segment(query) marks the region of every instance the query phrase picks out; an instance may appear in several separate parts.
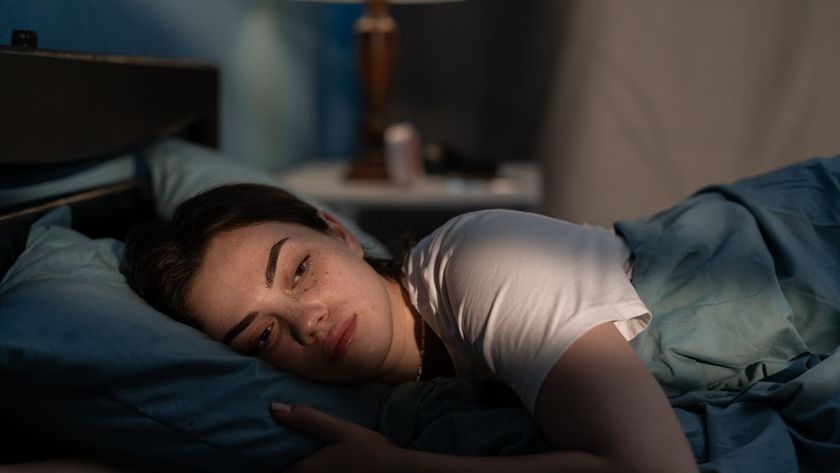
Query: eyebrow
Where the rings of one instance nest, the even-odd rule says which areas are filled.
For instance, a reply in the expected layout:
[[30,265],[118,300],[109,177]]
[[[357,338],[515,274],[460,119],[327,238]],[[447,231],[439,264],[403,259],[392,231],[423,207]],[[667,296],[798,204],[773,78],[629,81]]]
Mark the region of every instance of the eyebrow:
[[[280,250],[289,237],[277,241],[270,249],[265,274],[265,284],[267,288],[272,287],[276,269],[276,264]],[[255,311],[249,313],[245,316],[227,332],[223,339],[223,343],[230,345],[231,342],[251,324],[259,313]]]
[[283,245],[288,239],[288,237],[278,241],[270,248],[268,258],[265,274],[265,284],[267,288],[271,288],[273,283],[276,269],[276,264],[279,253]]
[[244,317],[233,327],[227,332],[223,339],[223,343],[230,345],[234,338],[240,334],[243,331],[251,324],[258,314],[259,313],[255,311],[249,313]]

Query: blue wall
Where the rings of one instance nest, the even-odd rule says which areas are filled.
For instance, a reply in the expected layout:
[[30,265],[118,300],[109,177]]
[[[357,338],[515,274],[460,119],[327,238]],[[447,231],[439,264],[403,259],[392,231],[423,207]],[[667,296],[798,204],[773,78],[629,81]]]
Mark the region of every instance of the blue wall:
[[64,0],[3,0],[0,4],[0,44],[8,44],[12,29],[33,29],[38,31],[40,48],[123,54],[191,58],[218,64],[222,75],[220,98],[222,107],[220,138],[222,149],[231,156],[269,169],[276,169],[313,157],[340,158],[351,155],[356,145],[359,107],[353,50],[352,21],[362,12],[359,5],[328,5],[278,0]]

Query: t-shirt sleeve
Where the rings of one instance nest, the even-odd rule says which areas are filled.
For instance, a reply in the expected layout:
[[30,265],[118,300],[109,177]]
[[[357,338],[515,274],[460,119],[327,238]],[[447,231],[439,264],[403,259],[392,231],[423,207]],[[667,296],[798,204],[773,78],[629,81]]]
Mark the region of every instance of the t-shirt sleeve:
[[[415,250],[408,278],[422,278],[424,287],[417,296],[433,298],[438,307],[430,307],[436,327],[445,342],[461,344],[458,348],[482,371],[491,373],[518,393],[525,406],[533,412],[536,397],[550,369],[574,341],[594,326],[607,322],[619,322],[625,338],[631,338],[646,325],[649,315],[626,275],[615,235],[605,229],[579,226],[547,217],[522,212],[494,210],[471,213],[452,220],[421,242]],[[624,322],[633,319],[641,322],[629,325]]]

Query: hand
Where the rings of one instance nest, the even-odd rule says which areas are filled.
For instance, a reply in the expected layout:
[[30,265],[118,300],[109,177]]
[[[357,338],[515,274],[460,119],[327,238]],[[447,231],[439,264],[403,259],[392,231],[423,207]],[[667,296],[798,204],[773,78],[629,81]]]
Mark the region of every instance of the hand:
[[279,403],[272,403],[271,412],[274,418],[285,425],[302,430],[326,441],[328,445],[289,468],[286,472],[352,472],[356,471],[366,473],[400,471],[405,464],[400,461],[401,455],[405,451],[392,444],[389,440],[379,433],[349,421],[332,416],[306,405],[291,406]]

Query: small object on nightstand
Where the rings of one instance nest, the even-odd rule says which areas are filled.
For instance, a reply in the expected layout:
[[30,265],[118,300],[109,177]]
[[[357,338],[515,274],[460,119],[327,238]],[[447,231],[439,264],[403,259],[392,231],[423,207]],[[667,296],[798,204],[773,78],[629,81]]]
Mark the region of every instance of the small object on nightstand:
[[400,187],[410,187],[423,178],[424,173],[421,154],[420,134],[415,127],[409,123],[397,123],[388,127],[385,132],[385,156],[387,170],[390,182]]
[[432,142],[425,144],[424,153],[426,173],[467,178],[490,179],[497,176],[498,166],[496,160],[486,160],[476,156],[468,157],[453,147],[444,143]]

